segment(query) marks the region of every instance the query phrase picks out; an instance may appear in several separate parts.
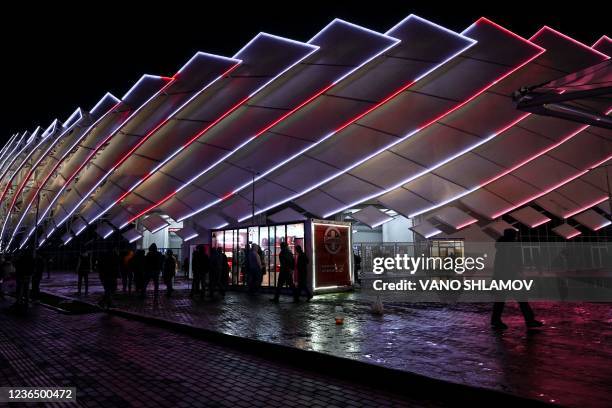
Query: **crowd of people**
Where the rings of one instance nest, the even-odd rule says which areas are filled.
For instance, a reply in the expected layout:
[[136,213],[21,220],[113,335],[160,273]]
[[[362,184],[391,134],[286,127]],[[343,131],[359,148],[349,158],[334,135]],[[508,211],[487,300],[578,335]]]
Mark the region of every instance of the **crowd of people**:
[[152,243],[146,253],[142,248],[135,251],[130,249],[123,251],[112,249],[102,253],[96,261],[88,250],[80,254],[76,268],[78,280],[77,290],[79,295],[88,294],[89,286],[89,274],[96,270],[105,293],[99,303],[103,307],[111,307],[113,303],[113,296],[118,289],[118,282],[120,282],[123,292],[129,295],[136,294],[143,298],[146,296],[147,289],[151,283],[154,291],[154,297],[158,298],[160,287],[160,276],[166,287],[166,296],[172,296],[174,279],[178,268],[178,261],[172,250],[166,250],[165,255],[159,251],[155,243]]
[[[295,245],[296,256],[291,252],[287,243],[282,241],[279,256],[279,262],[280,266],[273,298],[270,300],[278,303],[282,288],[286,286],[291,290],[295,301],[298,301],[303,292],[309,301],[313,296],[307,281],[309,260],[306,254],[300,245]],[[258,245],[253,243],[243,249],[241,259],[242,259],[241,270],[247,284],[249,294],[255,294],[260,290],[264,276],[267,272],[264,253]],[[294,271],[297,271],[297,287],[294,283]]]
[[[152,286],[154,298],[158,298],[160,289],[160,277],[166,289],[166,296],[171,297],[176,273],[180,269],[178,259],[169,248],[163,255],[153,242],[146,252],[142,249],[133,249],[120,250],[115,248],[95,253],[91,250],[85,249],[80,252],[76,261],[77,295],[89,295],[90,274],[97,273],[105,293],[99,301],[100,307],[113,307],[113,297],[120,287],[125,294],[146,297],[147,289]],[[181,266],[186,279],[192,273],[191,297],[203,298],[207,295],[213,297],[217,294],[224,297],[230,274],[230,264],[227,256],[221,248],[198,245],[193,252],[190,266],[188,257]],[[30,301],[40,296],[40,284],[45,268],[43,258],[28,251],[24,251],[9,258],[7,255],[0,257],[0,299],[4,298],[3,281],[14,274],[16,279],[16,304],[27,307]],[[296,302],[303,294],[309,301],[313,296],[307,281],[309,260],[301,246],[295,245],[295,257],[286,242],[282,242],[279,257],[280,267],[272,300],[278,303],[283,287],[288,287]],[[267,272],[264,252],[256,243],[244,247],[240,256],[240,269],[250,294],[256,294],[261,290],[263,278]],[[297,272],[297,284],[294,283],[294,272]]]
[[40,298],[40,285],[43,275],[45,267],[44,260],[42,256],[31,251],[22,251],[12,256],[4,254],[0,258],[0,300],[4,299],[4,283],[9,277],[14,276],[16,285],[15,288],[16,307],[27,308],[31,301],[38,301]]

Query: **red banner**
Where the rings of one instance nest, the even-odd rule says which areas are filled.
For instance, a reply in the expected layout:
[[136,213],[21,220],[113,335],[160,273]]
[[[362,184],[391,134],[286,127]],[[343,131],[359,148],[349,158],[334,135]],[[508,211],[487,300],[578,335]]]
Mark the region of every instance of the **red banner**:
[[350,230],[348,226],[328,224],[314,224],[314,240],[313,244],[315,251],[315,275],[316,287],[335,286],[343,286],[351,284],[350,273],[350,256],[352,256],[349,237]]

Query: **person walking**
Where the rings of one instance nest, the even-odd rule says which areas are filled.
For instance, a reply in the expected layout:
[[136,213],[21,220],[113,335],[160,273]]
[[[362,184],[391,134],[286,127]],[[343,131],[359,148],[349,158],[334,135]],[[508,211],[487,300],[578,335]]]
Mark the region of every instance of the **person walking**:
[[[517,234],[515,229],[504,229],[504,235],[496,241],[496,253],[494,263],[494,268],[493,279],[499,279],[506,280],[518,278],[522,272],[522,257],[520,245],[516,244]],[[501,319],[505,304],[505,296],[501,295],[499,300],[494,303],[491,319],[491,326],[496,329],[507,329],[507,325]],[[527,301],[519,301],[519,306],[524,318],[526,326],[530,328],[541,327],[543,323],[535,319],[534,313],[531,307]]]
[[79,297],[82,293],[83,283],[84,285],[84,293],[86,297],[88,295],[89,279],[89,275],[92,269],[92,260],[89,251],[85,251],[81,253],[77,262],[77,267],[76,267],[78,282],[77,286],[78,290],[77,291]]
[[278,276],[274,298],[270,300],[278,304],[280,295],[281,288],[286,285],[295,293],[295,286],[293,282],[293,273],[295,269],[295,262],[293,254],[290,251],[286,242],[281,242],[281,251],[279,255],[280,271]]
[[163,279],[166,286],[166,293],[167,297],[171,297],[173,290],[173,281],[176,271],[176,261],[173,255],[173,250],[168,249],[164,260],[163,269]]
[[145,259],[145,283],[143,289],[143,293],[145,296],[148,284],[152,279],[154,288],[154,298],[157,298],[159,294],[159,278],[163,265],[163,257],[160,252],[159,252],[155,243],[152,243],[149,248],[148,252]]
[[297,259],[298,285],[295,291],[294,300],[298,302],[302,292],[304,292],[308,302],[312,299],[313,295],[309,288],[308,283],[308,268],[309,260],[307,256],[300,245],[296,245]]

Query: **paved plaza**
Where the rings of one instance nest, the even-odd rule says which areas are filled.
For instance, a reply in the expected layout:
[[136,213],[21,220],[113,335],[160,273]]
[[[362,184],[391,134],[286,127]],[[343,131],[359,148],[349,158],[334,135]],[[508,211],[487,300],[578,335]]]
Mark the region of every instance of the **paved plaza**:
[[[358,360],[458,383],[498,390],[525,397],[572,406],[608,406],[612,396],[612,312],[609,304],[534,303],[536,314],[547,324],[543,329],[526,331],[516,305],[508,304],[505,320],[511,328],[504,332],[492,331],[488,324],[490,304],[441,305],[437,304],[385,304],[385,314],[379,316],[372,313],[370,303],[362,298],[358,292],[317,296],[310,302],[292,303],[291,297],[284,297],[279,305],[269,302],[269,295],[263,294],[253,297],[237,292],[230,292],[223,298],[190,300],[187,290],[178,290],[170,300],[164,296],[154,299],[150,291],[145,300],[119,292],[116,297],[116,308],[133,313],[181,323],[229,334]],[[75,298],[74,274],[58,274],[43,282],[44,290]],[[346,315],[345,325],[337,326],[334,322],[334,307],[342,305]],[[91,295],[79,299],[94,303],[101,295],[99,285],[93,282]]]
[[283,407],[290,406],[310,408],[394,406],[398,407],[441,406],[431,399],[410,399],[404,396],[371,388],[366,385],[339,380],[332,376],[273,361],[142,323],[102,313],[75,315],[62,314],[39,305],[34,305],[25,317],[9,312],[9,301],[0,301],[0,385],[5,386],[54,386],[77,387],[77,405],[89,407],[253,407]]

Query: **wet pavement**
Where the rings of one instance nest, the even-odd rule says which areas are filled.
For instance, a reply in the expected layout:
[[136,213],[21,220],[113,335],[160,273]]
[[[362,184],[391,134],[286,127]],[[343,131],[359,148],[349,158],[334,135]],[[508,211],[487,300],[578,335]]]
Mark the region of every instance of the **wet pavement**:
[[[193,300],[188,297],[186,290],[179,290],[171,299],[161,296],[156,301],[151,294],[143,300],[120,293],[116,295],[116,307],[122,310],[187,324],[220,332],[349,358],[459,383],[499,390],[522,396],[569,406],[608,407],[612,398],[612,309],[610,304],[578,303],[537,303],[533,305],[538,318],[547,324],[541,329],[526,331],[517,307],[512,303],[505,310],[505,321],[511,327],[505,332],[493,331],[489,326],[490,304],[441,305],[437,304],[386,304],[383,316],[372,314],[370,303],[357,293],[319,295],[313,301],[294,304],[288,296],[279,305],[269,302],[270,295],[249,296],[243,293],[229,292],[225,298]],[[74,275],[55,275],[52,279],[42,281],[45,290],[68,296],[75,296]],[[334,307],[341,304],[347,317],[342,327],[334,324]],[[101,288],[94,284],[90,295],[82,300],[94,302],[100,297]]]
[[76,315],[62,314],[39,305],[33,306],[24,317],[8,311],[9,301],[0,301],[0,382],[1,386],[77,387],[77,403],[63,406],[107,407],[288,407],[381,407],[390,406],[405,407],[442,406],[431,400],[416,400],[400,395],[371,388],[366,385],[339,380],[329,375],[313,372],[262,358],[146,324],[103,313]]

